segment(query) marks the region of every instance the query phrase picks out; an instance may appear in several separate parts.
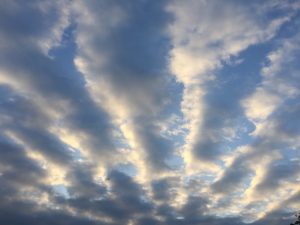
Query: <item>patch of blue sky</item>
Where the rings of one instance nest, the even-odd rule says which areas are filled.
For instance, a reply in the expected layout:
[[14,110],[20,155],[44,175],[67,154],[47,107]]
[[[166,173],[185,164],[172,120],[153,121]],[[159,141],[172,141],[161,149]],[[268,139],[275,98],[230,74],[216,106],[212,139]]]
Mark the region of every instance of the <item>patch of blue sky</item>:
[[160,118],[167,123],[168,129],[163,131],[162,130],[162,135],[166,137],[172,141],[176,147],[178,147],[182,146],[185,142],[185,138],[188,132],[188,131],[184,126],[185,121],[184,118],[183,114],[181,110],[181,105],[183,90],[184,88],[182,83],[176,82],[175,77],[173,77],[170,73],[169,77],[168,84],[165,91],[166,92],[169,99],[166,105],[160,113],[159,118]]
[[68,147],[68,148],[71,152],[72,156],[75,161],[80,162],[84,160],[84,158],[79,149],[69,146]]
[[300,148],[299,146],[295,148],[282,148],[281,150],[282,156],[282,160],[286,162],[291,162],[295,161],[297,162],[298,160],[300,164]]
[[76,31],[76,26],[75,24],[71,24],[64,30],[60,44],[56,46],[49,50],[48,54],[50,58],[52,58],[60,67],[64,69],[60,76],[67,77],[73,80],[72,81],[72,82],[77,81],[78,85],[84,86],[82,85],[86,84],[84,79],[80,73],[76,68],[74,63],[74,59],[76,55],[77,47],[74,36]]
[[136,167],[132,164],[128,163],[124,164],[121,164],[117,165],[115,169],[131,177],[135,177],[138,173],[138,171]]
[[166,162],[167,166],[173,170],[179,170],[183,169],[184,166],[184,162],[182,157],[178,155],[171,155],[169,158],[165,159],[165,164]]
[[[60,57],[62,60],[70,60],[74,55],[76,47],[76,44],[74,38],[74,33],[76,30],[76,25],[74,24],[72,24],[65,28],[65,29],[63,32],[59,45],[54,47],[49,50],[48,55],[51,57]],[[66,61],[64,61],[65,64]],[[62,50],[63,47],[63,52]]]
[[[283,38],[288,38],[295,35],[297,32],[298,34],[299,28],[298,30],[300,23],[300,12],[298,11],[296,12],[295,12],[291,19],[280,27],[280,28],[276,33],[275,37],[274,38],[275,40],[279,40]],[[271,11],[270,14],[271,17],[276,18],[281,17],[285,14],[281,11]]]
[[212,172],[207,172],[207,171],[205,172],[201,172],[188,176],[184,176],[183,178],[183,182],[185,185],[189,185],[193,180],[198,181],[199,181],[211,184],[215,181],[216,177],[216,174]]
[[220,134],[219,140],[222,144],[220,146],[222,152],[229,152],[234,150],[239,146],[249,144],[254,140],[251,134],[255,129],[255,125],[247,119],[244,113],[244,110],[241,105],[241,101],[252,93],[253,93],[256,87],[260,84],[262,79],[261,74],[261,70],[267,60],[267,56],[272,49],[272,44],[270,42],[251,46],[242,52],[237,56],[233,57],[230,62],[224,63],[222,68],[216,72],[216,79],[208,83],[208,92],[204,98],[208,108],[208,115],[209,127],[220,132],[222,128],[226,128],[226,126],[234,130],[235,134],[232,138],[228,138]]
[[66,187],[62,184],[57,184],[59,185],[54,185],[52,186],[54,193],[58,195],[67,199],[70,198],[70,195]]

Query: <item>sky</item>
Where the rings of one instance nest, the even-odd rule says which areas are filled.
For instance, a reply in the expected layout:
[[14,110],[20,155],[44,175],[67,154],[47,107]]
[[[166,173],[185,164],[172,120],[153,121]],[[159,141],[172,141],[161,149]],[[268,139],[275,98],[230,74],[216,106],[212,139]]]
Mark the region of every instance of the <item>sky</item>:
[[0,224],[11,225],[233,225],[289,225],[294,219],[293,214],[300,209],[300,1],[295,0],[52,0],[0,0]]

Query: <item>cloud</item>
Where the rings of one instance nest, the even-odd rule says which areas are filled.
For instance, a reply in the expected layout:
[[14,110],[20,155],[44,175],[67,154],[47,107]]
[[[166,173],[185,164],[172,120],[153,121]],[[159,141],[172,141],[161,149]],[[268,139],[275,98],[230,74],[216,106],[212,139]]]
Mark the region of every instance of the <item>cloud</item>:
[[[56,124],[64,124],[63,130],[52,122],[50,122],[49,127],[44,128],[67,133],[77,130],[76,134],[81,146],[85,145],[88,153],[101,151],[109,154],[114,151],[114,145],[111,139],[113,127],[110,123],[108,114],[96,105],[85,88],[85,83],[80,74],[75,69],[73,65],[60,64],[59,59],[53,59],[46,55],[38,48],[38,44],[43,38],[31,32],[26,34],[26,29],[19,35],[29,35],[34,41],[25,44],[17,42],[14,38],[9,38],[12,44],[17,44],[17,46],[26,46],[23,48],[5,47],[1,56],[1,81],[5,84],[27,96],[47,114],[53,119],[57,120]],[[23,12],[32,16],[27,17],[27,21],[31,19],[38,22],[47,22],[48,17],[45,17],[43,13],[44,8],[40,8],[33,5],[31,9],[24,8]],[[48,6],[56,11],[60,12],[59,7],[63,7],[63,3],[59,4],[55,4]],[[35,27],[40,32],[44,34],[43,30],[49,30],[49,26],[38,26],[38,23]],[[62,25],[60,21],[54,21],[50,20],[53,26],[58,22]],[[48,36],[56,35],[55,28]],[[9,35],[14,36],[12,28],[12,32],[5,32]],[[68,28],[69,23],[64,25],[64,29]],[[14,30],[22,31],[15,27]],[[20,7],[16,2],[16,7]],[[46,6],[50,3],[45,2]]]
[[[299,145],[297,136],[298,132],[292,124],[298,124],[298,119],[292,115],[298,111],[298,104],[294,104],[294,100],[298,98],[297,88],[297,83],[290,82],[296,69],[295,59],[296,55],[288,50],[287,46],[294,44],[293,38],[283,40],[278,49],[270,53],[268,58],[272,59],[269,65],[262,68],[262,74],[263,78],[260,86],[241,104],[245,109],[246,117],[256,125],[256,129],[252,134],[255,141],[246,147],[247,150],[235,158],[220,178],[215,181],[212,187],[216,192],[227,193],[231,190],[235,190],[242,191],[246,196],[244,200],[250,205],[255,202],[263,205],[271,211],[279,208],[283,201],[298,191],[294,183],[298,179],[297,152],[295,156],[295,150]],[[282,76],[282,71],[288,72],[287,76]],[[272,101],[272,96],[276,96],[278,101]],[[290,60],[283,60],[286,53]],[[256,104],[261,104],[261,107],[252,105],[251,101]],[[290,188],[290,193],[285,189],[288,185]],[[289,154],[296,162],[290,161]],[[270,104],[262,103],[267,99]],[[268,199],[263,198],[268,194]],[[259,216],[264,217],[265,213]],[[283,128],[288,125],[289,128]],[[297,32],[294,37],[298,36]],[[269,94],[264,93],[266,90]],[[248,182],[249,186],[245,186]]]
[[[297,57],[295,52],[297,52],[297,41],[298,33],[291,39],[284,40],[280,47],[275,51],[271,52],[268,56],[269,62],[262,70],[263,79],[262,84],[258,87],[254,93],[243,101],[243,105],[245,109],[247,117],[254,122],[258,123],[263,121],[275,111],[277,107],[281,105],[286,99],[291,98],[295,98],[299,93],[297,85],[295,85],[297,81],[297,76],[295,76],[295,71],[293,71],[295,67],[295,61]],[[286,73],[287,75],[283,77],[283,73]]]
[[[170,99],[169,93],[165,91],[169,83],[168,72],[166,68],[169,47],[170,43],[165,30],[167,23],[171,21],[172,16],[164,11],[166,1],[151,3],[146,1],[140,2],[124,3],[120,1],[108,3],[91,2],[91,3],[76,2],[73,8],[85,12],[77,17],[78,31],[76,40],[79,50],[75,60],[77,67],[82,73],[87,81],[90,92],[94,99],[114,116],[116,121],[115,125],[120,127],[131,149],[138,154],[139,159],[148,162],[145,166],[154,170],[158,169],[167,170],[168,166],[165,160],[172,155],[173,144],[161,135],[155,124],[164,119],[158,113],[163,112]],[[106,20],[102,17],[108,13],[114,15],[114,20]],[[90,20],[97,20],[100,24],[90,23]],[[107,31],[97,29],[98,25]],[[149,20],[149,15],[154,18]],[[148,13],[143,13],[146,9]],[[96,7],[100,10],[95,11]]]
[[65,28],[68,24],[69,11],[67,6],[68,2],[63,0],[50,3],[46,0],[38,1],[32,1],[24,6],[20,0],[6,1],[6,0],[1,3],[1,43],[1,48],[5,49],[10,48],[17,50],[16,44],[34,45],[47,54],[48,50],[52,47],[59,44],[61,36]]
[[280,162],[275,162],[269,167],[264,179],[256,186],[256,190],[264,192],[266,191],[269,193],[273,191],[271,190],[275,190],[282,184],[280,183],[285,182],[289,180],[293,181],[297,176],[299,169],[298,162],[282,162],[278,161]]
[[299,40],[299,3],[292,1],[221,1],[169,0],[157,1],[139,0],[85,1],[79,0],[31,1],[26,4],[18,0],[0,2],[0,221],[6,224],[64,224],[143,225],[152,224],[165,225],[222,224],[239,225],[288,224],[292,219],[292,213],[299,208],[299,146]]
[[[232,121],[232,108],[224,109],[224,102],[217,103],[223,108],[220,110],[218,105],[211,105],[206,99],[206,95],[210,95],[211,89],[208,83],[218,81],[217,72],[215,72],[237,55],[251,46],[257,44],[270,40],[273,37],[280,26],[289,20],[290,16],[283,16],[276,18],[271,18],[268,22],[263,18],[270,13],[270,9],[275,9],[267,3],[259,6],[254,2],[246,6],[240,2],[232,1],[221,3],[217,1],[189,1],[188,4],[176,0],[174,3],[169,5],[168,9],[174,13],[175,21],[170,27],[170,33],[174,47],[171,52],[170,68],[179,82],[182,82],[185,88],[183,94],[183,99],[181,105],[181,109],[187,122],[187,126],[189,130],[184,148],[184,157],[186,162],[191,165],[191,170],[195,169],[199,163],[195,162],[195,158],[204,161],[214,161],[222,152],[219,145],[224,145],[224,142],[216,141],[226,134],[219,130],[225,126],[227,121],[229,127],[234,126],[235,121]],[[262,7],[253,16],[252,9],[256,11],[257,7]],[[230,105],[239,108],[231,102]],[[238,105],[238,97],[235,104]],[[230,99],[235,100],[236,96]]]

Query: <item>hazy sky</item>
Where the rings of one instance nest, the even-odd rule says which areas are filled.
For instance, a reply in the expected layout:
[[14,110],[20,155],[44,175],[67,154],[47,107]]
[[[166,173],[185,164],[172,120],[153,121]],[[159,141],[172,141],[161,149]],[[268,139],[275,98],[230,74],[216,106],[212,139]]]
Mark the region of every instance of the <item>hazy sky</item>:
[[300,1],[295,0],[53,0],[0,0],[0,224],[9,225],[252,225],[287,225],[293,221],[293,213],[300,209]]

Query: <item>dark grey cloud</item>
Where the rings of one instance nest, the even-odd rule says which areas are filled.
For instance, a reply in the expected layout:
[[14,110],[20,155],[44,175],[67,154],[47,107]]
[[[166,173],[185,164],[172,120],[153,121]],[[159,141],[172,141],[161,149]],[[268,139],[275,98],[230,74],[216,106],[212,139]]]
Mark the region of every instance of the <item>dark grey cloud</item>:
[[[1,176],[0,177],[1,182],[0,195],[1,201],[0,205],[1,211],[0,216],[1,222],[12,224],[76,224],[112,224],[110,223],[103,223],[99,220],[95,221],[79,214],[75,216],[63,210],[56,210],[45,207],[30,199],[26,200],[20,200],[26,192],[22,191],[23,188],[34,188],[36,193],[41,192],[50,194],[50,199],[58,206],[63,209],[66,205],[78,210],[82,213],[90,212],[95,215],[105,215],[110,217],[117,221],[127,221],[138,214],[147,214],[151,208],[151,204],[143,200],[141,187],[134,182],[126,175],[116,171],[112,171],[107,177],[112,184],[112,192],[115,197],[109,198],[105,196],[105,188],[99,184],[95,183],[88,172],[84,172],[88,167],[72,169],[72,176],[68,178],[73,186],[67,188],[71,195],[71,199],[65,199],[54,195],[51,187],[47,186],[42,182],[42,178],[46,176],[46,170],[42,169],[37,162],[27,157],[23,148],[4,136],[1,136],[0,143]],[[99,200],[104,195],[105,199]]]
[[109,223],[98,221],[93,220],[86,217],[82,217],[73,215],[69,213],[58,210],[46,209],[48,210],[41,210],[37,209],[37,205],[34,205],[29,202],[13,202],[15,203],[6,204],[5,207],[1,207],[0,217],[1,223],[6,224],[22,225],[29,224],[43,224],[48,225],[52,224],[59,225],[67,224],[84,225],[117,225],[114,223]]
[[[108,80],[114,85],[121,95],[124,94],[134,101],[137,100],[135,94],[141,91],[155,98],[157,105],[163,98],[161,90],[163,83],[165,68],[168,59],[169,41],[165,28],[172,19],[172,15],[163,10],[168,1],[151,2],[147,1],[136,1],[128,2],[118,1],[102,2],[92,1],[84,4],[93,16],[101,18],[99,12],[106,10],[109,11],[115,6],[119,7],[121,12],[125,14],[124,20],[110,30],[107,30],[106,35],[101,36],[96,32],[89,37],[92,39],[92,47],[96,49],[100,54],[104,54],[110,58],[101,70],[103,76],[106,74]],[[105,23],[105,21],[99,21],[99,23]],[[81,28],[79,20],[79,29]],[[158,91],[156,94],[154,90]]]
[[269,213],[261,219],[252,223],[254,225],[275,224],[273,225],[290,224],[292,221],[293,223],[293,213],[288,212],[280,210],[274,210]]
[[[1,140],[1,166],[12,165],[17,165],[18,167],[13,167],[14,174],[6,173],[0,177],[6,182],[1,182],[1,211],[0,218],[7,223],[16,224],[79,224],[123,224],[134,220],[134,224],[139,224],[143,225],[152,224],[228,224],[244,225],[240,218],[223,218],[215,216],[206,216],[202,215],[207,211],[208,200],[195,196],[190,196],[186,204],[183,205],[181,209],[175,210],[166,205],[164,206],[157,206],[148,200],[144,199],[145,193],[140,185],[134,182],[132,178],[125,174],[115,170],[108,173],[107,180],[110,184],[110,194],[106,196],[104,187],[95,183],[89,174],[83,174],[90,167],[77,168],[72,171],[72,175],[68,178],[74,186],[68,188],[68,190],[77,190],[73,193],[84,193],[81,195],[74,195],[69,199],[62,198],[57,196],[52,196],[52,201],[63,209],[65,205],[78,211],[77,216],[72,215],[63,210],[58,210],[42,208],[35,203],[30,201],[20,201],[12,196],[18,197],[16,192],[19,188],[19,184],[38,187],[41,190],[48,190],[44,187],[39,187],[40,183],[36,183],[46,173],[37,163],[27,158],[24,153],[24,149],[10,141],[5,136]],[[96,215],[110,216],[116,222],[110,223],[105,223],[98,220],[89,219],[81,215],[86,212]],[[281,219],[273,215],[267,217],[253,224],[265,224],[267,221],[277,225],[277,221],[287,222],[287,219]],[[155,218],[155,214],[160,215],[160,219]],[[26,173],[26,180],[22,174],[22,173]]]
[[[86,134],[86,139],[83,144],[94,153],[109,154],[114,151],[114,147],[111,138],[113,127],[107,114],[96,105],[85,88],[85,82],[80,73],[77,72],[73,64],[61,64],[58,57],[53,59],[46,55],[37,48],[37,42],[44,40],[33,32],[24,33],[18,28],[19,24],[13,22],[11,30],[4,29],[7,36],[7,40],[11,45],[2,46],[3,48],[0,57],[0,62],[1,71],[10,74],[7,82],[11,85],[12,82],[15,88],[36,100],[42,101],[44,107],[48,107],[66,115],[62,122],[69,130],[76,131],[79,135]],[[46,16],[49,13],[55,17],[55,12],[48,12],[44,15],[40,8],[32,4],[24,8],[20,9],[21,5],[11,3],[28,16],[23,19],[24,14],[16,15],[20,16],[19,20],[24,20],[40,32],[44,33],[49,30],[51,26],[43,26],[38,24],[52,19]],[[21,33],[16,36],[29,35],[33,40],[31,43],[25,41],[20,43],[14,39],[14,29]],[[50,4],[50,8],[60,12],[59,6]],[[74,56],[74,48],[72,55],[69,55],[71,63]],[[46,1],[38,4],[44,4],[49,5]],[[36,25],[29,22],[36,21]],[[49,36],[54,35],[49,32]],[[52,23],[55,24],[55,19]],[[72,44],[72,39],[69,43]],[[96,157],[100,154],[95,154]],[[6,18],[5,21],[10,19]]]
[[69,193],[72,198],[81,198],[94,199],[101,198],[107,192],[106,188],[100,180],[97,181],[93,176],[94,172],[92,167],[88,165],[82,164],[75,164],[69,171],[66,177],[66,178],[70,183],[71,184],[66,187]]
[[158,225],[162,224],[160,221],[151,217],[143,217],[145,218],[141,218],[137,220],[136,225]]
[[41,180],[46,177],[47,173],[37,162],[27,157],[26,152],[23,148],[5,135],[1,135],[0,140],[0,163],[1,161],[0,170],[1,173],[0,180],[1,185],[0,190],[0,218],[1,224],[14,224],[18,225],[33,224],[97,224],[86,218],[76,217],[68,213],[61,211],[48,208],[41,209],[40,205],[32,200],[28,199],[28,188],[35,190],[31,197],[37,197],[36,195],[40,192],[46,192],[50,189]]
[[[4,68],[13,62],[19,66],[11,65],[7,70],[12,72],[11,78],[23,82],[25,91],[29,91],[33,98],[36,97],[41,97],[47,105],[59,108],[59,104],[64,102],[71,105],[70,111],[62,112],[66,114],[66,118],[62,121],[69,126],[69,129],[76,129],[79,133],[82,132],[88,134],[90,138],[90,144],[95,152],[101,149],[102,144],[102,151],[106,151],[113,150],[113,146],[110,140],[110,134],[112,126],[109,122],[110,121],[108,115],[96,106],[85,89],[82,79],[78,73],[73,74],[70,78],[63,68],[53,60],[36,51],[33,52],[30,50],[24,54],[15,52],[10,56],[2,54],[2,63]],[[17,53],[18,57],[15,56]]]
[[15,194],[18,195],[19,188],[23,188],[42,185],[40,178],[41,179],[46,175],[46,171],[42,169],[40,165],[35,161],[27,157],[25,150],[21,146],[17,144],[11,139],[6,136],[1,134],[0,139],[0,156],[1,166],[0,164],[1,174],[0,178],[1,182],[1,193],[0,197],[5,199],[11,197]]
[[28,97],[24,96],[9,86],[1,83],[0,87],[0,91],[1,95],[0,99],[1,109],[0,107],[1,112],[1,116],[4,117],[1,121],[1,125],[3,129],[6,128],[12,128],[17,126],[23,124],[28,126],[41,127],[49,125],[50,120],[33,102],[28,99]]
[[162,217],[166,219],[166,220],[171,219],[175,217],[177,213],[175,208],[171,206],[167,203],[164,204],[158,205],[157,205],[155,210],[156,210],[155,214],[160,217]]
[[194,218],[201,217],[207,210],[207,208],[208,200],[204,198],[197,196],[189,196],[189,197],[186,203],[182,208],[180,211],[181,211],[181,215],[184,215],[185,218]]
[[157,181],[153,181],[152,183],[152,187],[153,195],[154,199],[159,200],[169,200],[171,196],[170,189],[169,191],[170,186],[168,182],[165,180],[161,180]]
[[156,180],[153,180],[151,183],[152,191],[153,195],[153,199],[164,202],[167,202],[175,198],[177,194],[177,191],[174,190],[174,187],[178,187],[180,183],[179,177],[168,177],[160,179]]
[[283,204],[289,205],[297,203],[300,201],[300,191],[298,191],[290,197],[285,201],[284,200]]
[[42,193],[51,193],[51,188],[44,183],[43,180],[47,175],[47,171],[42,168],[40,164],[26,155],[26,150],[21,146],[5,135],[0,135],[0,181],[1,185],[0,190],[0,218],[1,224],[13,224],[17,225],[34,224],[100,224],[107,224],[100,222],[95,222],[87,218],[73,215],[65,211],[52,209],[46,206],[41,205],[42,202],[36,202],[32,200]]
[[[107,181],[110,185],[107,187],[102,186],[82,177],[77,177],[78,181],[73,182],[73,186],[69,187],[70,193],[76,193],[68,199],[56,198],[55,201],[60,204],[66,206],[71,207],[81,213],[85,213],[87,212],[95,216],[105,216],[110,218],[118,223],[127,223],[131,220],[135,220],[142,215],[151,215],[154,206],[153,203],[146,199],[146,195],[141,186],[132,180],[132,178],[125,174],[116,170],[113,170],[107,174]],[[81,195],[75,194],[77,193],[84,193]],[[89,194],[93,192],[93,195]],[[106,188],[106,191],[103,189]]]
[[64,1],[58,1],[50,5],[46,0],[39,1],[33,0],[24,4],[19,0],[14,0],[10,1],[4,0],[0,2],[0,15],[0,31],[1,47],[2,51],[11,49],[18,50],[18,45],[22,45],[22,49],[26,48],[29,44],[31,48],[32,47],[37,47],[37,42],[41,40],[46,41],[54,35],[50,33],[54,30],[59,30],[64,16],[58,5]]
[[[105,192],[105,188],[96,182],[88,167],[81,167],[75,163],[75,156],[57,134],[49,131],[50,127],[65,126],[75,134],[86,137],[84,145],[94,153],[94,158],[99,159],[104,156],[104,152],[114,152],[114,147],[111,140],[111,132],[112,126],[108,115],[96,106],[86,90],[84,80],[71,63],[62,65],[59,58],[51,58],[43,52],[40,45],[48,43],[48,38],[51,39],[56,31],[61,11],[61,2],[51,3],[47,1],[32,1],[25,5],[20,1],[1,2],[1,21],[0,26],[1,44],[0,65],[1,73],[0,122],[1,130],[19,139],[24,146],[15,144],[8,136],[1,137],[1,195],[1,223],[8,224],[107,224],[99,221],[97,222],[84,216],[75,216],[61,208],[64,204],[58,204],[59,197],[53,187],[45,183],[48,173],[47,169],[41,169],[41,163],[27,157],[33,150],[42,154],[47,162],[53,162],[58,164],[70,174],[67,178],[71,184],[68,191],[77,197],[98,198]],[[48,196],[51,207],[36,201],[38,197],[43,195]],[[56,121],[52,118],[51,109],[65,116],[61,121]],[[59,55],[60,51],[69,50],[69,46],[62,46],[54,53]],[[73,62],[74,48],[67,57]],[[60,210],[51,209],[54,203]],[[65,103],[69,107],[62,107]]]
[[174,146],[171,140],[163,137],[159,132],[158,128],[152,125],[147,122],[143,122],[140,120],[146,120],[149,118],[145,118],[136,120],[135,131],[139,136],[139,139],[142,143],[144,149],[140,150],[146,152],[146,161],[150,163],[148,165],[153,171],[166,170],[171,169],[171,167],[167,165],[166,161],[172,154],[174,150]]
[[[271,118],[273,123],[274,123],[274,128],[273,128],[278,136],[288,137],[292,138],[296,138],[300,133],[300,121],[299,117],[300,111],[300,104],[298,104],[297,99],[292,99],[287,101],[286,101],[282,108],[278,110],[273,114]],[[283,142],[286,140],[282,140]]]
[[288,161],[283,161],[280,160],[276,161],[272,161],[274,162],[270,165],[264,178],[256,187],[256,188],[258,192],[269,193],[275,191],[279,186],[282,182],[295,181],[295,177],[297,177],[298,172],[299,174],[300,168],[299,161],[292,162]]
[[[101,2],[93,2],[83,3],[89,13],[87,16],[95,17],[103,27],[110,26],[108,21],[103,21],[102,16],[111,11],[116,7],[120,12],[116,17],[124,15],[124,19],[115,25],[111,25],[112,28],[103,33],[95,31],[97,25],[90,27],[81,21],[78,21],[78,30],[88,32],[88,39],[84,38],[81,33],[78,33],[79,56],[86,60],[88,71],[86,75],[89,79],[97,81],[97,79],[104,80],[110,88],[119,101],[113,104],[126,104],[122,107],[132,109],[132,114],[128,116],[133,120],[133,129],[142,145],[140,151],[144,151],[148,162],[152,169],[168,169],[165,160],[172,154],[173,148],[173,144],[165,138],[160,135],[159,131],[153,124],[161,120],[157,113],[163,111],[166,100],[171,100],[171,96],[166,92],[169,82],[168,73],[166,68],[168,61],[168,51],[170,48],[170,42],[166,32],[166,26],[171,22],[172,18],[171,14],[167,13],[164,9],[168,1],[151,2],[147,1],[139,1],[125,2],[121,1]],[[104,63],[97,64],[97,58],[105,57]],[[94,51],[85,51],[90,48]],[[84,40],[83,44],[80,39]],[[97,52],[93,54],[89,52]]]
[[62,165],[72,163],[73,157],[67,145],[61,141],[58,137],[47,130],[52,120],[47,116],[31,101],[27,98],[23,97],[19,94],[14,92],[14,90],[9,87],[4,85],[0,85],[0,91],[2,94],[0,98],[1,105],[0,112],[2,117],[4,118],[0,125],[1,125],[2,129],[12,132],[19,138],[25,142],[27,146],[41,153],[49,160]]
[[[235,194],[253,174],[253,163],[274,153],[281,155],[282,159],[271,162],[261,182],[255,187],[255,191],[267,194],[275,192],[285,182],[296,183],[295,178],[299,171],[297,147],[297,139],[299,135],[299,105],[296,98],[286,100],[271,116],[265,133],[252,139],[249,147],[253,150],[240,153],[219,179],[209,186],[212,178],[192,177],[183,170],[175,170],[167,162],[177,151],[174,141],[164,135],[160,127],[173,114],[180,114],[178,99],[182,92],[169,70],[171,44],[168,27],[174,23],[173,14],[165,9],[175,1],[120,0],[104,1],[59,0],[54,2],[46,0],[39,1],[3,0],[0,4],[0,224],[11,225],[35,224],[54,225],[70,224],[91,225],[181,225],[218,224],[239,225],[288,224],[291,214],[284,211],[285,205],[276,208],[257,221],[250,223],[244,222],[245,215],[229,216],[232,212],[223,208],[233,208],[236,200],[231,193]],[[204,98],[205,103],[202,133],[193,151],[195,157],[215,162],[220,159],[233,140],[224,128],[239,130],[241,121],[247,123],[239,102],[255,89],[259,78],[244,79],[240,70],[248,70],[247,65],[229,65],[210,83],[206,84],[207,93]],[[136,151],[141,152],[141,158],[129,160],[130,150],[118,151],[118,144],[124,140],[113,131],[118,130],[115,114],[106,104],[119,106],[129,113],[123,118],[134,134]],[[142,166],[152,178],[142,177],[139,170],[132,174],[119,165]],[[290,209],[299,202],[299,191],[282,201]],[[290,75],[288,84],[292,84],[297,88],[298,74],[296,69],[287,70]],[[78,71],[76,59],[84,59],[86,70]],[[102,96],[114,96],[114,102],[102,102]],[[94,95],[92,86],[100,89],[101,96]],[[266,55],[266,49],[256,61],[257,65]],[[244,60],[251,60],[257,51],[253,51]],[[177,197],[188,196],[185,202],[178,202]],[[244,207],[244,211],[253,209],[254,203]],[[215,195],[223,193],[224,198],[219,201]],[[215,11],[223,13],[222,6]],[[243,133],[250,139],[248,130]],[[260,65],[252,73],[258,72]],[[42,156],[43,162],[35,154]],[[57,181],[55,175],[62,176]],[[213,50],[219,47],[217,42]],[[53,168],[57,174],[53,175]]]
[[212,190],[219,193],[227,193],[233,190],[237,189],[241,187],[242,183],[247,177],[251,171],[247,165],[244,165],[245,162],[237,160],[236,161],[236,162],[231,165],[225,172],[221,178],[212,184]]
[[117,196],[117,198],[120,202],[121,206],[122,204],[124,208],[125,209],[132,212],[133,213],[146,213],[151,211],[152,209],[152,203],[147,200],[145,193],[140,185],[133,181],[131,177],[121,172],[114,170],[108,174],[108,179],[112,186],[111,187],[111,191],[113,195]]
[[250,178],[254,175],[254,168],[258,165],[264,163],[265,160],[272,160],[272,156],[275,160],[275,156],[277,152],[277,149],[282,145],[272,138],[266,138],[258,137],[254,142],[249,145],[249,149],[244,153],[240,154],[239,156],[235,158],[231,165],[226,169],[221,177],[211,185],[212,189],[216,192],[222,193],[226,194],[231,192],[231,191],[240,189],[244,187],[244,181]]
[[163,224],[172,225],[170,224],[179,225],[196,225],[200,224],[209,225],[209,224],[216,225],[220,224],[231,225],[243,225],[248,223],[243,223],[240,218],[236,217],[229,217],[225,218],[214,216],[203,216],[201,217],[188,217],[184,219],[176,219],[168,220]]

